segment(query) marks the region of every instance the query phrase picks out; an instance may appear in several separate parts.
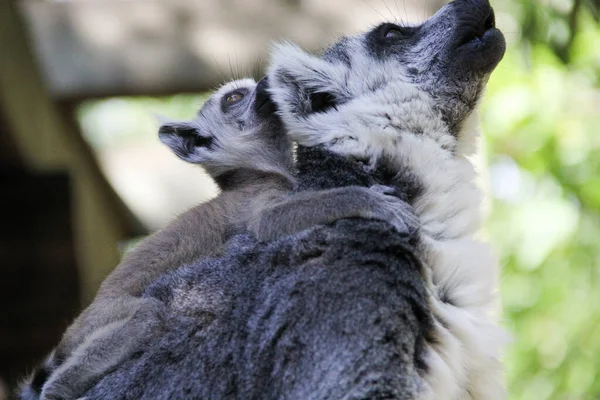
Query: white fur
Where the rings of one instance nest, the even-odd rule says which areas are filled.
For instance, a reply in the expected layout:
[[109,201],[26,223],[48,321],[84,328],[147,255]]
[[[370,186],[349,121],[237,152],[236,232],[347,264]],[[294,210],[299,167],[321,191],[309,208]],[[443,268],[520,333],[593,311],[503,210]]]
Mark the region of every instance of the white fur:
[[[497,324],[497,297],[498,263],[488,245],[476,240],[474,235],[481,227],[480,210],[482,195],[475,183],[476,172],[468,157],[474,154],[478,135],[475,119],[469,116],[463,124],[459,135],[452,135],[443,120],[433,98],[403,76],[402,64],[371,59],[361,48],[359,37],[349,39],[347,46],[352,46],[352,68],[312,56],[293,46],[281,45],[275,49],[269,74],[272,94],[291,137],[301,145],[310,146],[322,144],[336,153],[370,160],[374,165],[379,158],[390,159],[398,169],[407,169],[415,175],[424,190],[413,205],[421,224],[421,257],[426,265],[425,277],[429,290],[431,308],[436,320],[437,343],[429,343],[427,359],[429,373],[420,385],[424,388],[421,399],[479,400],[502,399],[506,397],[500,360],[501,350],[506,339],[504,331]],[[304,88],[331,93],[345,101],[336,108],[325,112],[300,115],[295,107],[297,100],[296,86],[286,84],[290,76]],[[372,83],[378,80],[385,83],[372,90]]]

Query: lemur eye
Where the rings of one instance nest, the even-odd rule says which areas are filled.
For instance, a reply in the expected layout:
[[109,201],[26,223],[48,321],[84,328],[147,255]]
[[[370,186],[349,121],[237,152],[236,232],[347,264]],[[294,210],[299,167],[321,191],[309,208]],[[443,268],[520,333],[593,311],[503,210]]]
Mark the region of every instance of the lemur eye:
[[226,103],[231,105],[232,104],[238,103],[240,101],[244,98],[244,94],[239,92],[233,92],[226,97]]
[[385,38],[387,39],[398,38],[402,37],[402,32],[396,29],[391,29],[385,34]]
[[381,36],[385,39],[399,39],[404,38],[407,36],[407,32],[405,30],[398,26],[393,24],[387,24],[382,26],[381,31]]

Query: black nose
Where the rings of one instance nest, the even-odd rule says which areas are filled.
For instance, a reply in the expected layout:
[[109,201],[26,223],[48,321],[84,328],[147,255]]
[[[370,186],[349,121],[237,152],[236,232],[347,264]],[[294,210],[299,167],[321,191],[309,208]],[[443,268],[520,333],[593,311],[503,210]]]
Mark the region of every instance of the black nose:
[[459,46],[470,42],[484,35],[486,31],[495,28],[495,14],[488,0],[456,0],[453,4],[456,15],[458,24],[457,43]]

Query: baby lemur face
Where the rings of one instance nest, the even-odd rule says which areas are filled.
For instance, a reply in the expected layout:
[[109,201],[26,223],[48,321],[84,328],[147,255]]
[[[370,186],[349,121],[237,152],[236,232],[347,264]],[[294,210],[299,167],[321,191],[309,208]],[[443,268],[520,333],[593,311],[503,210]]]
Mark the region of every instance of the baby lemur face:
[[449,152],[461,152],[460,140],[466,140],[469,118],[475,109],[490,74],[503,57],[505,46],[503,35],[495,28],[494,13],[488,0],[456,0],[443,8],[429,20],[418,26],[401,26],[389,23],[384,23],[365,33],[343,38],[325,51],[321,58],[310,55],[292,45],[281,45],[274,50],[269,76],[272,94],[291,137],[306,146],[322,144],[338,152],[364,157],[376,157],[378,150],[394,147],[399,138],[406,133],[428,136]]
[[291,144],[275,111],[275,107],[268,93],[265,79],[257,83],[251,79],[242,79],[227,83],[217,90],[203,105],[196,118],[190,121],[176,121],[164,123],[159,129],[159,139],[166,145],[181,159],[190,163],[201,164],[212,177],[216,178],[232,170],[248,169],[279,173],[290,170],[293,162]]

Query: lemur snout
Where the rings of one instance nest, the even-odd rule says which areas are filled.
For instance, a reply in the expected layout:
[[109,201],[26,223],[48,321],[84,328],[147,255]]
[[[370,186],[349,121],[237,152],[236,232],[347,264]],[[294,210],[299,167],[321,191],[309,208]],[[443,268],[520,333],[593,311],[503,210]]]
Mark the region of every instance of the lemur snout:
[[486,32],[495,28],[495,14],[493,9],[487,1],[481,3],[481,6],[475,6],[471,4],[463,5],[463,2],[455,3],[454,2],[460,28],[461,35],[458,35],[459,45],[463,45],[475,40],[483,40]]
[[457,51],[465,52],[470,64],[469,68],[482,73],[488,73],[493,70],[504,54],[505,50],[505,41],[501,32],[496,28],[495,13],[488,0],[457,0],[449,5],[455,15],[454,23],[456,27],[451,46]]

